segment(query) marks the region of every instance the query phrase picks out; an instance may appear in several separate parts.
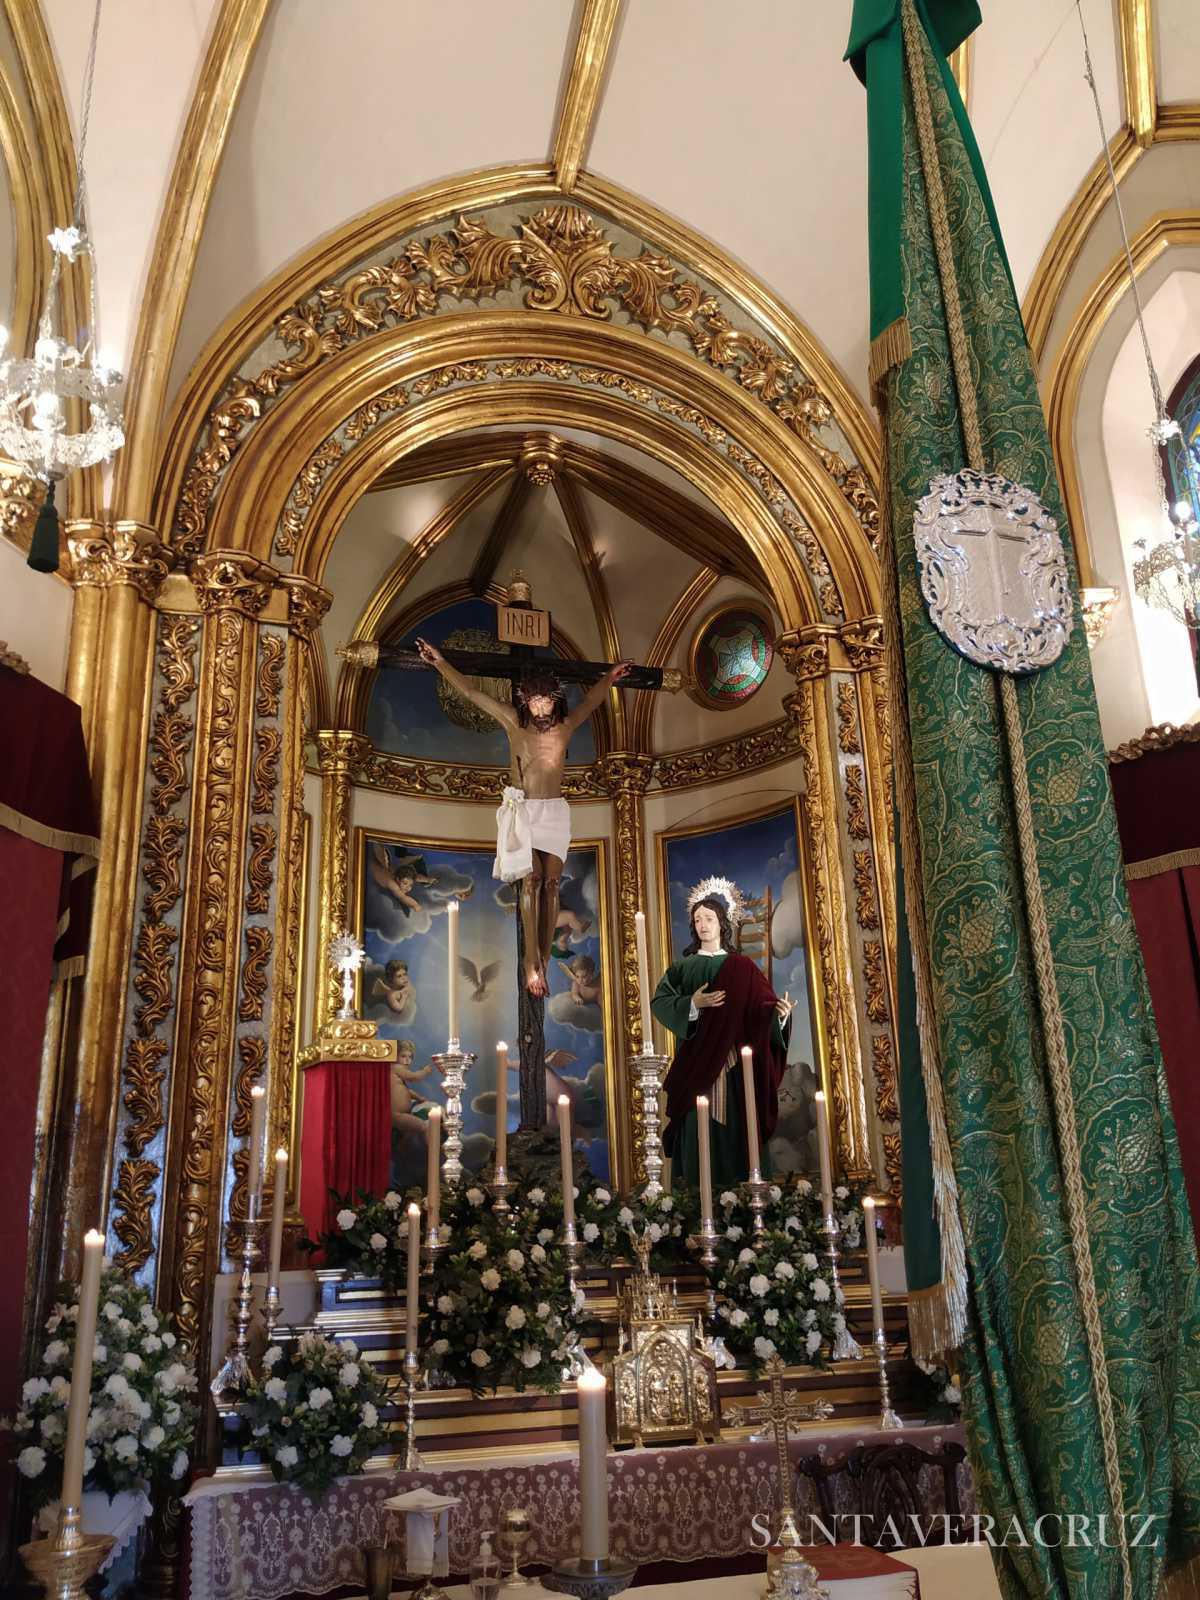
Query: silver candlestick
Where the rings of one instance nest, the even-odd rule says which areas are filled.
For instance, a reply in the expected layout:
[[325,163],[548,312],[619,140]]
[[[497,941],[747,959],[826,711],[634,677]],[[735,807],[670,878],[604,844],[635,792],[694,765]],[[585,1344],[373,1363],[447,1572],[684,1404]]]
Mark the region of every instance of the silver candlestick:
[[695,1236],[696,1242],[701,1246],[700,1259],[706,1270],[707,1288],[706,1314],[711,1325],[715,1326],[716,1312],[716,1296],[714,1278],[714,1272],[717,1262],[716,1246],[719,1236],[716,1232],[712,1216],[704,1216],[701,1220],[701,1225]]
[[886,1333],[882,1327],[877,1327],[874,1334],[874,1343],[876,1352],[880,1383],[881,1399],[881,1412],[879,1425],[881,1430],[897,1430],[903,1427],[902,1418],[891,1408],[890,1391],[887,1367],[887,1346]]
[[260,1256],[260,1241],[265,1222],[260,1218],[249,1218],[243,1224],[242,1262],[234,1313],[234,1336],[230,1343],[222,1366],[209,1387],[219,1414],[226,1415],[232,1411],[253,1376],[249,1358],[249,1332],[252,1320],[254,1292],[253,1276],[255,1264]]
[[494,1169],[493,1176],[487,1187],[494,1200],[494,1208],[497,1213],[507,1213],[510,1209],[507,1196],[516,1188],[516,1184],[507,1178],[507,1171],[505,1166],[501,1165]]
[[660,1126],[659,1098],[668,1063],[666,1056],[644,1053],[632,1059],[635,1075],[638,1139],[638,1147],[647,1187],[660,1188],[664,1163]]
[[424,1463],[416,1445],[415,1406],[415,1396],[422,1374],[420,1360],[416,1351],[406,1351],[403,1366],[406,1395],[406,1431],[405,1444],[397,1465],[400,1471],[417,1471],[423,1469]]
[[843,1328],[833,1336],[832,1353],[834,1359],[861,1359],[864,1355],[861,1347],[849,1332],[844,1309],[844,1293],[840,1284],[838,1239],[841,1230],[833,1212],[826,1212],[822,1228],[826,1241],[834,1306],[839,1309],[843,1319]]
[[448,1246],[449,1232],[448,1226],[440,1222],[436,1225],[430,1225],[427,1229],[422,1249],[422,1258],[427,1266],[433,1266]]
[[446,1101],[443,1119],[442,1180],[444,1186],[453,1187],[459,1184],[463,1176],[461,1160],[463,1115],[463,1095],[468,1071],[477,1058],[475,1053],[461,1051],[458,1039],[450,1039],[446,1052],[432,1056],[434,1066],[442,1078]]
[[266,1336],[267,1344],[273,1343],[275,1329],[279,1320],[281,1309],[281,1297],[279,1285],[275,1283],[269,1283],[266,1292],[263,1310],[263,1318]]
[[582,1252],[582,1245],[578,1235],[575,1222],[572,1218],[564,1223],[564,1250],[568,1264],[568,1283],[573,1302],[578,1291],[577,1278]]
[[764,1212],[770,1186],[763,1178],[757,1165],[751,1172],[746,1185],[750,1192],[750,1204],[753,1215],[752,1229],[755,1235],[760,1235],[765,1232]]

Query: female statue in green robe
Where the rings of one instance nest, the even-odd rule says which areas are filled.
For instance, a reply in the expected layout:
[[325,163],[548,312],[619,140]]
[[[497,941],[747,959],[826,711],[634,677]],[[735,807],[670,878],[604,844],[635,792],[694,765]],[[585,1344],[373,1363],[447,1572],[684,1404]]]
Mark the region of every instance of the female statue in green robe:
[[652,1001],[652,1013],[679,1041],[665,1084],[668,1117],[663,1144],[683,1182],[694,1185],[700,1181],[695,1100],[700,1094],[709,1096],[713,1186],[731,1186],[748,1178],[745,1096],[739,1051],[747,1044],[752,1048],[762,1174],[769,1173],[768,1142],[778,1122],[778,1088],[786,1067],[791,1001],[775,995],[757,964],[734,950],[729,908],[720,894],[698,899],[689,911],[693,940],[662,977]]

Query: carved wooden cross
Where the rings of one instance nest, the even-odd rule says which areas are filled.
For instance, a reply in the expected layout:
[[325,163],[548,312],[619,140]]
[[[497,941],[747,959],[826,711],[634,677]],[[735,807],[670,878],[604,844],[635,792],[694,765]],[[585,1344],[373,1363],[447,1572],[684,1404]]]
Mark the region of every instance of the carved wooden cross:
[[786,1549],[797,1549],[802,1542],[796,1525],[787,1445],[789,1430],[803,1422],[822,1420],[833,1412],[833,1406],[827,1401],[803,1402],[796,1391],[784,1392],[783,1381],[787,1366],[776,1353],[768,1359],[764,1369],[771,1385],[768,1393],[760,1392],[752,1402],[737,1402],[726,1411],[725,1420],[732,1423],[738,1417],[743,1423],[771,1425],[776,1447],[780,1500],[780,1523],[776,1542]]

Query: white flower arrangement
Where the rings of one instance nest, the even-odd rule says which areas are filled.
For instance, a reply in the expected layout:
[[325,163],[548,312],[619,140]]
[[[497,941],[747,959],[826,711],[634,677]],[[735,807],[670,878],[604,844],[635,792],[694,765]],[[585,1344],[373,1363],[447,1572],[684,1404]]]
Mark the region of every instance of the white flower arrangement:
[[[147,1291],[112,1268],[105,1268],[101,1281],[101,1311],[94,1351],[84,1470],[84,1490],[102,1490],[111,1498],[125,1490],[146,1490],[153,1484],[183,1479],[189,1465],[189,1448],[198,1412],[190,1397],[197,1385],[194,1369],[172,1353],[178,1341],[168,1318],[155,1311]],[[78,1286],[64,1285],[44,1328],[49,1337],[36,1364],[36,1375],[26,1381],[12,1431],[18,1448],[17,1469],[31,1484],[35,1505],[42,1506],[60,1494],[78,1310]]]
[[380,1422],[380,1407],[390,1402],[389,1386],[370,1363],[360,1362],[358,1349],[350,1340],[334,1340],[321,1333],[306,1333],[293,1343],[272,1346],[263,1354],[263,1376],[251,1383],[237,1408],[242,1425],[242,1445],[256,1450],[277,1481],[296,1483],[314,1497],[324,1493],[335,1477],[362,1472],[369,1457],[386,1441],[388,1431]]
[[722,1240],[716,1287],[722,1300],[717,1313],[724,1321],[726,1342],[734,1353],[758,1366],[776,1353],[789,1363],[825,1364],[823,1355],[843,1321],[840,1304],[834,1304],[829,1282],[819,1269],[818,1257],[803,1249],[804,1240],[782,1226],[755,1236],[754,1248],[745,1247],[735,1253],[736,1247]]
[[390,1289],[401,1289],[405,1281],[407,1265],[407,1225],[403,1213],[406,1197],[390,1189],[381,1198],[360,1192],[352,1202],[349,1196],[333,1196],[338,1203],[333,1230],[316,1241],[304,1239],[300,1247],[310,1251],[323,1250],[326,1266],[345,1269],[352,1275],[381,1280]]

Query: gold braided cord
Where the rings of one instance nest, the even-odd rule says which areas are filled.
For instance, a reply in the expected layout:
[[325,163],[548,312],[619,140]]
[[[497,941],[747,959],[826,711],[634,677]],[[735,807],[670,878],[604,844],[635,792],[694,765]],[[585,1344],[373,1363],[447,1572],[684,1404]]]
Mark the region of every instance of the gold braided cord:
[[915,780],[901,642],[901,619],[891,511],[891,493],[886,450],[886,397],[881,393],[879,401],[885,448],[885,480],[881,497],[881,582],[889,649],[888,677],[906,914],[913,965],[917,1025],[929,1131],[935,1213],[940,1235],[941,1283],[909,1295],[909,1330],[914,1354],[928,1361],[961,1344],[966,1333],[968,1298],[966,1253],[946,1114],[942,1068],[933,1000],[932,968],[925,912],[921,848],[917,820]]
[[[1087,1223],[1087,1209],[1065,1031],[1037,857],[1036,839],[1016,685],[1011,675],[1001,673],[1000,683],[1016,810],[1019,849],[1039,1001],[1043,1019],[1055,1117],[1063,1159],[1066,1200],[1074,1262],[1101,1430],[1107,1486],[1117,1526],[1125,1600],[1133,1600],[1133,1582],[1113,1405]],[[986,471],[969,347],[963,316],[921,40],[913,0],[902,0],[902,24],[923,170],[948,327],[957,393],[969,463],[976,471]]]

